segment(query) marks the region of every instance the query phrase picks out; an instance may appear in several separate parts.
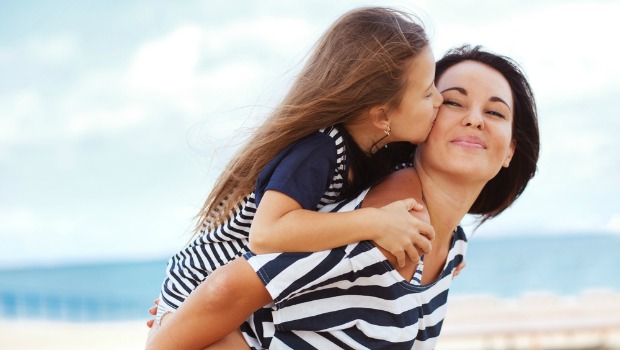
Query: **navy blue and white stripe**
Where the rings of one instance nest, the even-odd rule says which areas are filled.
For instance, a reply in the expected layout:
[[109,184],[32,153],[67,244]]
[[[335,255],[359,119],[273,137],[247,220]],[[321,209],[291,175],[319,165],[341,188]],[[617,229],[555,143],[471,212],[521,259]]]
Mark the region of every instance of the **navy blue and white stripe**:
[[[439,277],[434,283],[423,286],[404,279],[393,267],[377,247],[367,240],[335,249],[313,253],[285,253],[258,255],[249,252],[244,256],[256,271],[274,300],[269,313],[263,309],[241,326],[245,337],[252,349],[432,349],[436,345],[446,311],[446,304],[453,270],[463,259],[468,244],[463,230],[459,227],[454,232],[446,263]],[[363,192],[358,198],[338,207],[339,211],[351,210],[358,207],[367,192]]]
[[[233,213],[225,222],[211,230],[202,230],[200,235],[169,260],[167,268],[167,277],[162,286],[158,311],[158,317],[168,311],[174,311],[189,295],[212,271],[249,251],[248,246],[249,230],[256,211],[255,193],[253,192],[243,199],[239,205],[233,209]],[[336,127],[319,130],[332,139],[336,147],[336,162],[334,171],[328,187],[318,203],[316,210],[334,202],[341,194],[348,169],[347,156],[344,141],[340,132]]]

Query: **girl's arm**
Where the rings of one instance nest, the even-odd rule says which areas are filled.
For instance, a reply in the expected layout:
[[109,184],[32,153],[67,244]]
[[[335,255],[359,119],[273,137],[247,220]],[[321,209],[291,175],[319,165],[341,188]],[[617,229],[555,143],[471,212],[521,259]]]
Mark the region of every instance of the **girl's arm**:
[[420,211],[421,207],[412,197],[396,201],[380,208],[364,208],[348,212],[333,213],[319,212],[303,209],[298,202],[281,192],[271,190],[265,192],[255,215],[250,232],[250,246],[253,252],[260,254],[276,252],[311,252],[330,249],[348,244],[365,240],[371,240],[395,256],[400,266],[404,265],[407,257],[416,263],[419,259],[418,248],[425,253],[430,253],[431,247],[430,241],[434,238],[434,230],[431,225],[412,216],[409,212],[412,208]]
[[239,258],[226,265],[215,270],[208,278],[195,289],[180,307],[163,322],[161,328],[154,330],[146,348],[150,350],[163,349],[202,349],[228,335],[239,328],[244,321],[256,310],[267,304],[272,300],[264,285],[256,273],[245,259]]

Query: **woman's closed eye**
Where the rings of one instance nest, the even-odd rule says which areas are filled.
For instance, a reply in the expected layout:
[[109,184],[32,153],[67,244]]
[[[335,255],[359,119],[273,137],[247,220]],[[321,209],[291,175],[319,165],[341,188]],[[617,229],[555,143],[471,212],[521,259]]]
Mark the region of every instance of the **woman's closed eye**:
[[487,112],[487,113],[496,117],[498,117],[504,119],[506,118],[503,113],[493,110],[490,110],[488,111]]
[[446,105],[454,106],[458,107],[462,107],[463,106],[459,103],[453,100],[448,99],[444,99],[443,104]]

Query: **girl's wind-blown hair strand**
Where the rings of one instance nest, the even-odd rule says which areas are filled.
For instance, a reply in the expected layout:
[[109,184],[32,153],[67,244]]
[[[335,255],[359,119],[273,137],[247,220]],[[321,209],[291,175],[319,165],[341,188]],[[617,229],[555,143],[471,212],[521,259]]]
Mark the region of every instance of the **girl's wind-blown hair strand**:
[[[258,175],[277,153],[293,142],[326,127],[352,122],[362,111],[373,106],[387,103],[391,106],[396,106],[400,103],[406,82],[407,63],[429,44],[424,29],[412,15],[392,9],[374,7],[355,10],[344,15],[334,23],[316,44],[312,53],[286,96],[228,163],[216,181],[212,190],[197,215],[196,233],[220,224],[230,216],[231,209],[254,189]],[[345,187],[345,194],[368,185],[373,179],[358,177]],[[354,171],[364,160],[358,158],[375,153],[371,149],[353,153],[351,164]],[[353,143],[350,148],[356,147]]]

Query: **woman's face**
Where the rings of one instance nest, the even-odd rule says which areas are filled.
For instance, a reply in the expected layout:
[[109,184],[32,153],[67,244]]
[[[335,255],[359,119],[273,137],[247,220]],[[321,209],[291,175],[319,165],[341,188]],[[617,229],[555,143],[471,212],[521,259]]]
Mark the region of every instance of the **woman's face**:
[[427,166],[462,175],[467,179],[488,181],[496,175],[502,167],[508,166],[514,152],[514,143],[512,142],[513,104],[512,92],[508,82],[498,71],[484,64],[473,61],[465,61],[448,68],[437,82],[437,88],[443,97],[443,103],[438,113],[435,123],[426,143],[420,146],[421,162]]
[[441,96],[434,85],[435,65],[434,57],[431,48],[427,47],[412,60],[407,68],[407,82],[400,105],[389,111],[389,122],[392,132],[389,138],[389,142],[400,141],[407,141],[413,143],[419,143],[425,141],[430,131],[442,101]]

